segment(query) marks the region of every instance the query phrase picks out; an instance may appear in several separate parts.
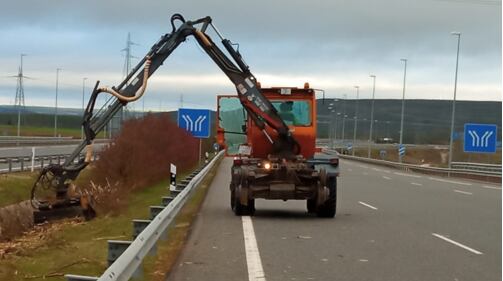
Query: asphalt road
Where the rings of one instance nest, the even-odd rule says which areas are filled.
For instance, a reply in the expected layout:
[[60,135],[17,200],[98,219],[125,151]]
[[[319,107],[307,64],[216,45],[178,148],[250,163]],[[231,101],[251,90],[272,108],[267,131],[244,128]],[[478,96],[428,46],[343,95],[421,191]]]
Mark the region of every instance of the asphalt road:
[[275,201],[257,200],[255,217],[236,217],[230,210],[228,185],[230,177],[231,159],[225,159],[221,164],[192,230],[178,265],[167,280],[398,280],[488,280],[501,280],[501,186],[456,179],[448,179],[398,171],[347,160],[341,160],[342,174],[338,182],[338,200],[337,215],[335,219],[321,219],[306,213],[305,201]]

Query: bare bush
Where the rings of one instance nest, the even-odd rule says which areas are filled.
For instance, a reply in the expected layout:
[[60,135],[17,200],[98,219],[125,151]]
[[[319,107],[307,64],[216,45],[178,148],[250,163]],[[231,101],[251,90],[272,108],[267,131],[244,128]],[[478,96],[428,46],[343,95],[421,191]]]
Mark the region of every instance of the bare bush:
[[130,120],[124,123],[121,133],[113,140],[113,144],[101,153],[100,158],[95,164],[91,172],[91,181],[87,188],[90,192],[94,191],[98,194],[96,201],[107,211],[118,209],[125,203],[128,194],[132,191],[150,186],[169,177],[171,163],[175,164],[180,172],[195,166],[198,160],[198,140],[172,122],[167,114],[149,114],[144,119]]

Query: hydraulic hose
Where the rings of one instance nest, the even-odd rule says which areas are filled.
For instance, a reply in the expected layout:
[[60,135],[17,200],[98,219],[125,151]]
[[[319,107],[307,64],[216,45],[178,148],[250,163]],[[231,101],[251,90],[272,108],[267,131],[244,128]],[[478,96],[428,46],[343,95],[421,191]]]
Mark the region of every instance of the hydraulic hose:
[[125,96],[115,90],[111,88],[106,87],[102,87],[98,88],[98,92],[103,92],[108,93],[114,96],[120,100],[120,101],[127,102],[132,102],[137,100],[142,97],[146,89],[147,83],[149,76],[149,70],[151,62],[151,61],[150,57],[147,57],[145,64],[143,76],[143,81],[142,85],[135,94],[134,96]]

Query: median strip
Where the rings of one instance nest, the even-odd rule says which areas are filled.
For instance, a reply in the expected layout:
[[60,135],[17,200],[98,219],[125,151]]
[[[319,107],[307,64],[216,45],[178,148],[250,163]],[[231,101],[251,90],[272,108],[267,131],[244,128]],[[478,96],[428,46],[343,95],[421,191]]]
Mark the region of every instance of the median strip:
[[483,253],[467,246],[455,241],[448,238],[442,235],[436,233],[432,233],[432,235],[445,241],[455,245],[473,253],[478,255],[482,255]]

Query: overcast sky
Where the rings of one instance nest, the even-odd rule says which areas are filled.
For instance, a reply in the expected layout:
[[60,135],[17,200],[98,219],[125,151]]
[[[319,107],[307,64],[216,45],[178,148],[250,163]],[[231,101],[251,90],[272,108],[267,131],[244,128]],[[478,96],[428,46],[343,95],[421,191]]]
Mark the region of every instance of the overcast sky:
[[[453,94],[457,39],[450,31],[462,32],[458,84],[458,100],[501,100],[501,0],[360,0],[302,1],[256,0],[168,1],[94,0],[80,1],[58,0],[15,1],[3,1],[0,12],[0,104],[14,104],[17,79],[5,77],[17,74],[20,53],[24,53],[24,75],[34,78],[25,81],[25,93],[26,105],[54,106],[56,68],[62,68],[60,75],[60,105],[67,107],[81,107],[82,78],[87,76],[86,101],[93,83],[99,79],[104,86],[120,84],[125,57],[121,51],[125,46],[128,31],[139,46],[133,46],[133,55],[141,57],[161,35],[171,30],[169,19],[173,13],[182,13],[188,20],[210,15],[222,34],[231,40],[240,44],[240,51],[253,72],[263,86],[302,86],[307,80],[312,87],[325,89],[328,97],[355,97],[354,85],[360,85],[360,98],[369,98],[371,94],[371,74],[377,75],[376,98],[402,98],[403,64],[399,58],[408,58],[406,97],[413,99],[451,99]],[[235,93],[234,87],[191,38],[179,47],[151,79],[145,99],[145,108],[153,110],[168,110],[178,108],[183,94],[183,107],[214,108],[217,93]],[[141,110],[141,101],[132,106]],[[218,37],[210,33],[215,41]]]

